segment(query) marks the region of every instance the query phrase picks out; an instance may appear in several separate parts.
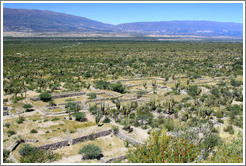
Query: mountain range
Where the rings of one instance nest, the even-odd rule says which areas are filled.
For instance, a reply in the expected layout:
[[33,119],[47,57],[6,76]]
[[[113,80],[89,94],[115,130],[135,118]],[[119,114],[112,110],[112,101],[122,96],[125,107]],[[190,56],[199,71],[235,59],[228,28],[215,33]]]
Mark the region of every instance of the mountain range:
[[220,36],[239,37],[243,37],[243,24],[239,23],[227,22],[203,21],[171,21],[149,22],[141,22],[127,23],[115,25],[108,24],[82,17],[67,14],[44,10],[24,9],[17,9],[3,8],[3,29],[4,33],[9,32],[37,33],[75,33],[98,34],[103,34],[112,33],[116,34],[147,35],[185,35],[208,36]]

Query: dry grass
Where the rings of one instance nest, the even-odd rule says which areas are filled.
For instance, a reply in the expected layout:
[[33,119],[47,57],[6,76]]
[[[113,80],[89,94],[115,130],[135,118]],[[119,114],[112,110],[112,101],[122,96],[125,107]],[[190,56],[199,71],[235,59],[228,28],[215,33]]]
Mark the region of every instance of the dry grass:
[[79,151],[83,146],[90,144],[92,144],[100,147],[103,153],[105,159],[108,158],[116,157],[124,154],[127,150],[124,145],[124,142],[115,136],[111,135],[109,135],[107,136],[98,138],[94,140],[82,142],[71,146],[64,147],[60,149],[54,150],[55,153],[62,154],[62,156],[67,157],[75,155],[77,155]]

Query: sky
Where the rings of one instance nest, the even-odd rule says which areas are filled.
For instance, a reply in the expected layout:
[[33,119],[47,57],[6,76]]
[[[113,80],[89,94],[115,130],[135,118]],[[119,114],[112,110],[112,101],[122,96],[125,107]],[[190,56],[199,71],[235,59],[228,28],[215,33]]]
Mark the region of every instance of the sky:
[[11,8],[26,9],[32,9],[47,10],[69,14],[80,16],[106,23],[115,24],[134,22],[161,21],[186,20],[203,20],[225,22],[232,22],[243,23],[243,3],[3,3],[3,7]]

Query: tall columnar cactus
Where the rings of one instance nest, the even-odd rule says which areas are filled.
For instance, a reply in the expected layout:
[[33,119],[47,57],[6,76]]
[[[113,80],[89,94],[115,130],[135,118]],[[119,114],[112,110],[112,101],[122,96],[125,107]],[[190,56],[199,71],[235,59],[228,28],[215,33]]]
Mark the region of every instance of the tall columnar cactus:
[[168,105],[168,114],[172,114],[173,112],[173,99],[170,99]]

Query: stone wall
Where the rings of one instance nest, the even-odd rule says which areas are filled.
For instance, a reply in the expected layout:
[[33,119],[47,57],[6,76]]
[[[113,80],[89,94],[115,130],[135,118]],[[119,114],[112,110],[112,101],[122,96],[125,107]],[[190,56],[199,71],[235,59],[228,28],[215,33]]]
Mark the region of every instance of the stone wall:
[[23,140],[17,140],[14,144],[9,146],[7,149],[10,151],[14,151],[20,144],[24,142]]
[[102,160],[99,162],[104,163],[110,163],[117,160],[121,160],[126,159],[126,155],[122,155],[120,156],[106,160]]
[[[70,97],[75,96],[79,96],[87,94],[84,92],[77,92],[79,93],[75,93],[63,94],[55,94],[51,96],[52,99],[61,98]],[[37,101],[41,99],[38,97],[34,98],[31,98],[32,101]]]
[[9,111],[7,110],[8,111],[3,111],[3,116],[5,116],[9,115]]
[[141,145],[144,143],[142,142],[141,142],[130,137],[123,134],[124,133],[118,132],[116,135],[117,137],[124,141],[128,141],[134,145]]
[[97,133],[84,136],[72,139],[71,140],[71,144],[73,145],[77,143],[89,140],[92,140],[96,138],[106,136],[110,134],[111,134],[112,130],[110,128],[109,130],[103,131]]
[[50,150],[55,150],[63,147],[64,146],[68,146],[81,142],[95,139],[99,137],[107,136],[107,135],[111,134],[112,130],[110,128],[109,130],[103,131],[97,133],[84,136],[68,140],[64,141],[62,141],[54,143],[43,145],[38,147],[39,149]]
[[68,141],[61,141],[59,142],[54,143],[43,145],[44,146],[39,146],[38,149],[51,150],[55,150],[59,148],[62,148],[64,146],[69,146]]

